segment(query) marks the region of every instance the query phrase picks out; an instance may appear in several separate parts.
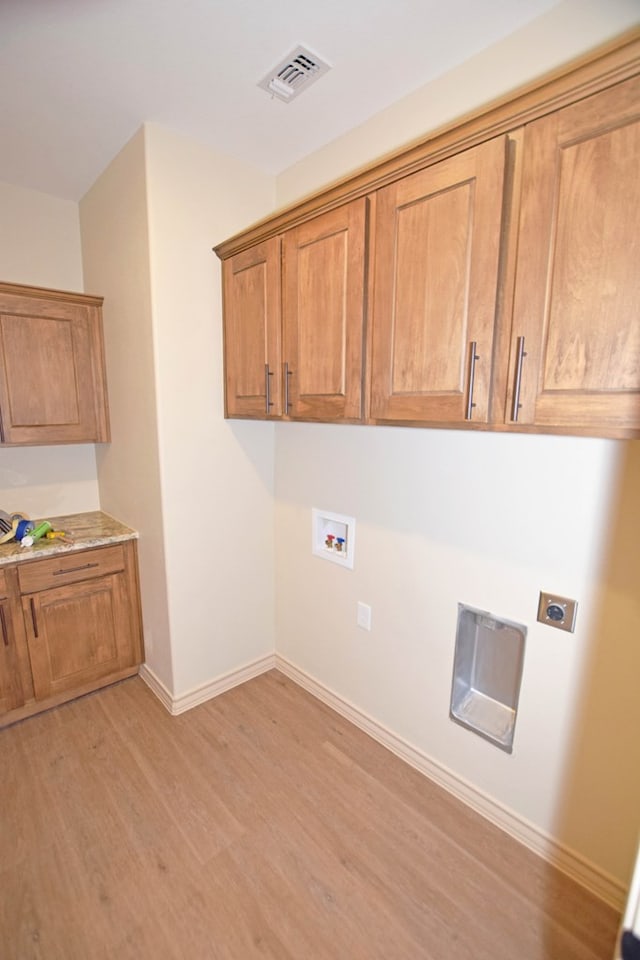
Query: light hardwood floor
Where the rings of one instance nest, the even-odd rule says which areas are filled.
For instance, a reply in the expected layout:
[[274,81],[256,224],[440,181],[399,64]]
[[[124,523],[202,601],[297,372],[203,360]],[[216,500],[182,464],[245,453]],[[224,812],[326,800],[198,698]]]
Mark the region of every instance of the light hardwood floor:
[[170,717],[139,678],[132,678],[0,732],[0,955],[3,960],[129,960],[530,960],[611,960],[618,915],[274,670],[178,717]]

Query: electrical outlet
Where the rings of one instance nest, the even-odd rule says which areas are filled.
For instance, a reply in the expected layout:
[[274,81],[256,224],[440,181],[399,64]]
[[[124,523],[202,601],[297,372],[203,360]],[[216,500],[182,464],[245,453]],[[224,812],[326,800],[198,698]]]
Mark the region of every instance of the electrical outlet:
[[371,619],[372,611],[371,606],[362,602],[357,602],[357,625],[363,629],[370,631],[371,629]]
[[537,620],[542,623],[570,632],[574,631],[577,609],[577,601],[545,592],[540,592]]

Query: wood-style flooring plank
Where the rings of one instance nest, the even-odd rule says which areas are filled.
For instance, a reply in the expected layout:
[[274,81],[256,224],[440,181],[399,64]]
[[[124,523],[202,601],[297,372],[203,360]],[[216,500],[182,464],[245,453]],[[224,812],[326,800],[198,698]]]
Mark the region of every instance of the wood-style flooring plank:
[[172,718],[136,677],[0,731],[0,956],[4,960],[294,960],[610,960],[619,917],[613,911],[274,670],[180,716]]
[[[481,873],[484,865],[489,864],[492,877],[487,888],[493,890],[493,900],[502,899],[502,893],[494,887],[499,877],[510,893],[509,902],[517,891],[532,909],[535,903],[550,916],[557,915],[562,920],[545,924],[545,935],[562,944],[558,956],[609,957],[612,934],[612,916],[616,912],[604,907],[599,900],[499,829],[480,817],[467,806],[385,749],[370,749],[370,737],[350,724],[346,724],[327,707],[320,705],[326,716],[323,748],[332,751],[340,763],[368,773],[389,792],[389,796],[408,805],[453,843],[459,842],[467,855],[472,857]],[[270,676],[282,694],[264,701],[264,710],[270,709],[279,722],[287,722],[286,705],[288,699],[297,704],[297,716],[301,717],[299,688],[274,671]],[[589,928],[591,953],[581,942],[581,932]],[[354,783],[352,788],[362,796],[368,796],[366,783]],[[315,717],[322,717],[316,699],[308,697]],[[257,696],[264,698],[264,686],[254,688]],[[339,782],[345,785],[347,776],[344,772]]]

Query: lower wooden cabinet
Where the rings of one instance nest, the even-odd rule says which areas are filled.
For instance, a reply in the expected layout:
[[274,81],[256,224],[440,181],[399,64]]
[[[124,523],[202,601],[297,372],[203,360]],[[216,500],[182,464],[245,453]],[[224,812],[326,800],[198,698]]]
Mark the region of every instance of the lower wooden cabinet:
[[0,616],[2,647],[0,653],[0,727],[135,673],[143,658],[143,649],[135,540],[11,565],[0,571]]
[[21,659],[26,653],[24,638],[24,627],[17,598],[17,576],[15,567],[0,569],[0,716],[24,704],[26,696],[32,691],[32,687],[25,690],[23,684],[24,667]]

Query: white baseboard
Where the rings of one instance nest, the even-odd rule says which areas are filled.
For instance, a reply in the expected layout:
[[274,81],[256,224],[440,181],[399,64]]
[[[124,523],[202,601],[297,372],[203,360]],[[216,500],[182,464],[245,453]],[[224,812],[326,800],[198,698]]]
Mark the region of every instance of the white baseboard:
[[462,801],[484,817],[617,910],[623,909],[626,893],[624,886],[616,879],[576,852],[556,840],[536,826],[499,803],[494,799],[402,739],[347,701],[335,694],[315,679],[276,653],[274,666],[300,686],[358,727],[399,757]]
[[176,697],[174,697],[145,663],[140,668],[139,675],[161,701],[170,714],[176,716],[229,690],[255,677],[276,667],[276,659],[275,654],[269,654],[232,671]]
[[150,669],[146,663],[140,665],[139,676],[147,685],[161,702],[169,713],[173,713],[172,707],[173,701],[172,696],[170,692],[159,679],[155,673]]

